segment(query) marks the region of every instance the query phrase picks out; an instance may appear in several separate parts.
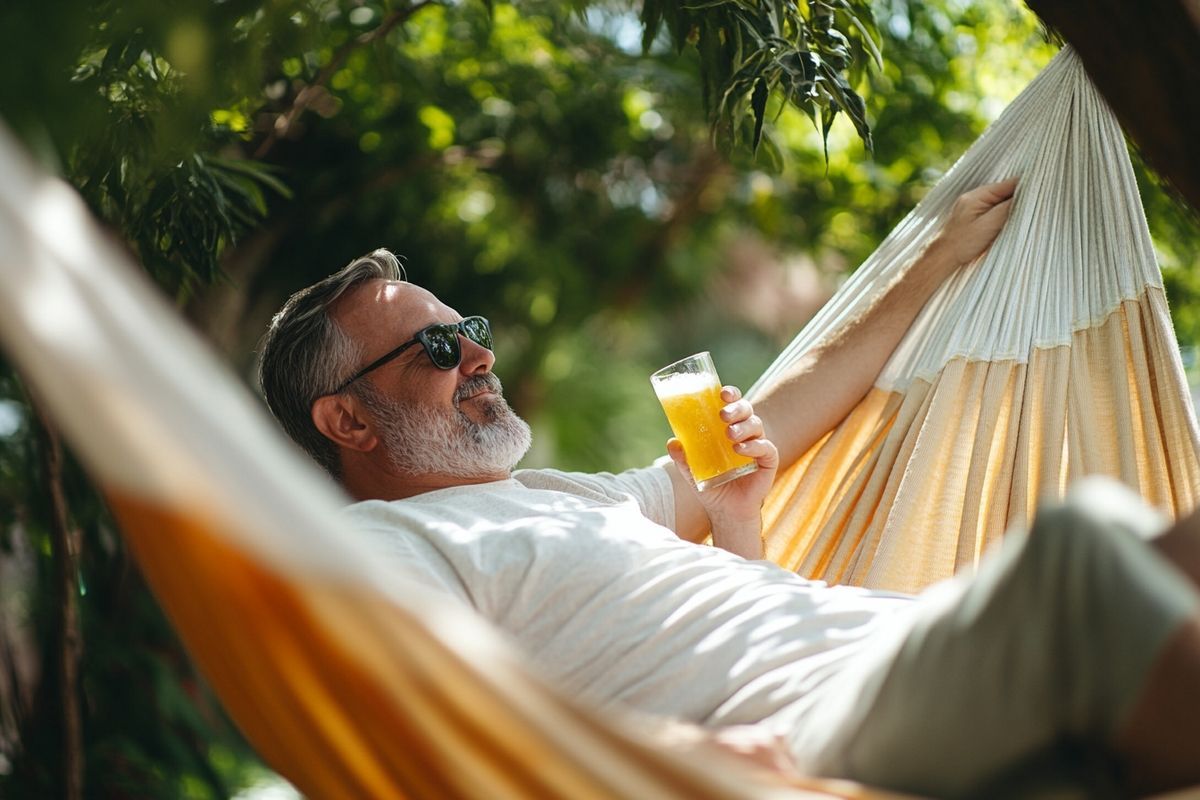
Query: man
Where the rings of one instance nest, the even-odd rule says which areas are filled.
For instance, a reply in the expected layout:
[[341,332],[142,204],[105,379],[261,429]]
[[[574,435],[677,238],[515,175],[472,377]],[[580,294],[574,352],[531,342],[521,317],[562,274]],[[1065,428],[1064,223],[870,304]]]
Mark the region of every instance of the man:
[[[425,290],[401,280],[394,256],[379,250],[292,297],[274,320],[262,348],[261,380],[269,405],[285,429],[358,501],[344,512],[348,523],[395,556],[398,570],[472,607],[513,637],[548,682],[584,700],[699,723],[733,746],[745,724],[777,735],[800,770],[944,797],[975,790],[1066,739],[1109,753],[1133,789],[1150,791],[1200,780],[1200,522],[1190,519],[1146,545],[1139,539],[1161,531],[1157,517],[1108,486],[1084,488],[1073,504],[1043,513],[1029,538],[1014,533],[978,575],[944,584],[917,599],[808,582],[761,560],[760,506],[779,466],[793,462],[863,396],[922,306],[946,277],[983,254],[1005,222],[1016,182],[979,187],[960,198],[941,232],[868,311],[818,348],[752,406],[727,386],[723,416],[736,450],[758,461],[759,471],[701,495],[693,489],[679,442],[668,442],[671,464],[614,475],[512,470],[529,445],[529,429],[502,400],[486,319],[461,316]],[[710,529],[717,548],[693,545]]]

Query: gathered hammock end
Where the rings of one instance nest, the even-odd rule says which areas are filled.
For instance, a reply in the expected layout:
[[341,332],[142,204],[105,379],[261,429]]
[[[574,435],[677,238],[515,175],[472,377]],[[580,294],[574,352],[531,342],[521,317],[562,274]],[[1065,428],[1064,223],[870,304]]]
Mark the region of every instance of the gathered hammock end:
[[1197,426],[1161,279],[1123,134],[1074,52],[1065,48],[978,139],[791,343],[749,392],[751,398],[820,341],[854,318],[936,233],[957,197],[974,187],[1016,176],[1020,180],[1008,223],[983,258],[946,281],[921,313],[869,392],[848,417],[779,478],[765,509],[767,557],[810,578],[913,593],[976,564],[982,553],[1012,525],[1028,525],[1039,501],[1062,498],[1070,482],[1090,474],[1115,476],[1172,517],[1194,509],[1200,485]]

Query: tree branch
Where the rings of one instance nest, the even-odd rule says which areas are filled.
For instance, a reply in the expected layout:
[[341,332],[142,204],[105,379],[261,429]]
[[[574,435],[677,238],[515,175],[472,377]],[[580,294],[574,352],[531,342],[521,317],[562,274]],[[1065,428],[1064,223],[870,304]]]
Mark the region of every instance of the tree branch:
[[[649,231],[639,246],[638,264],[660,264],[679,237],[702,211],[702,199],[705,192],[713,183],[729,173],[729,164],[711,147],[701,147],[689,160],[690,166],[679,191],[672,199],[671,210],[658,226]],[[639,301],[649,287],[648,272],[643,272],[642,277],[626,284],[615,302],[618,307],[629,308]]]
[[312,82],[297,93],[288,111],[277,116],[271,130],[252,156],[256,159],[263,159],[281,138],[285,138],[298,118],[311,104],[317,100],[332,77],[343,65],[353,51],[385,37],[395,28],[406,21],[422,8],[437,4],[434,0],[422,0],[413,5],[398,9],[389,14],[377,28],[345,41],[334,54],[329,63],[322,68]]
[[1115,112],[1126,132],[1137,144],[1149,163],[1183,195],[1195,210],[1200,211],[1200,94],[1195,88],[1200,84],[1200,0],[1144,0],[1135,4],[1122,0],[1028,0],[1028,5],[1043,21],[1059,31],[1078,53],[1093,81]]

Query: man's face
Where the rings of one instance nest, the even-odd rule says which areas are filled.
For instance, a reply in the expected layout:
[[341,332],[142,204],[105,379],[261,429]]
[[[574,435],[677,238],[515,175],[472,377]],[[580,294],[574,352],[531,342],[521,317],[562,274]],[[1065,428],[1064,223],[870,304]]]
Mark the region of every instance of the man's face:
[[[495,359],[491,351],[459,335],[462,360],[456,369],[437,369],[419,344],[352,383],[350,389],[366,408],[373,420],[381,444],[395,469],[406,474],[445,474],[472,478],[509,473],[531,444],[529,426],[512,411],[503,397],[500,382],[491,371]],[[433,323],[457,323],[462,317],[425,290],[409,283],[370,281],[344,297],[333,311],[344,332],[365,345],[363,364],[367,364],[412,338],[417,331]]]

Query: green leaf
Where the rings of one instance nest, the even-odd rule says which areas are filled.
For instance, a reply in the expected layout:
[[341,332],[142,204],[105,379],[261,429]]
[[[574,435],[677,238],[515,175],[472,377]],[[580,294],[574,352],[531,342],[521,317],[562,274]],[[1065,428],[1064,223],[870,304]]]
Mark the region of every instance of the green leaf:
[[870,149],[870,128],[866,118],[865,104],[859,96],[853,90],[845,79],[828,65],[823,65],[822,70],[827,80],[823,84],[831,98],[829,106],[835,114],[843,109],[851,119],[858,133],[866,146]]
[[861,40],[871,55],[876,67],[881,71],[884,67],[882,53],[874,38],[878,33],[874,29],[874,25],[865,23],[860,19],[859,15],[854,13],[850,3],[846,0],[837,0],[843,8],[847,19],[859,32]]
[[681,7],[686,10],[692,12],[696,12],[723,7],[730,4],[730,0],[696,0],[695,2],[687,3],[682,3]]
[[830,104],[823,109],[820,118],[821,123],[820,127],[823,143],[823,150],[826,167],[828,173],[829,158],[828,149],[828,137],[833,123],[838,112],[838,108],[836,102],[830,102]]
[[209,163],[229,171],[241,173],[266,186],[287,200],[292,197],[292,190],[273,174],[273,167],[261,162],[242,159],[232,159],[215,156],[210,156],[206,159]]
[[640,16],[640,20],[643,26],[642,49],[644,53],[648,53],[659,32],[663,19],[662,0],[644,0]]
[[777,174],[782,172],[785,164],[784,156],[782,150],[774,138],[768,133],[764,133],[762,141],[762,146],[756,151],[756,160],[760,162],[765,155],[767,162],[767,171]]
[[751,108],[754,119],[754,130],[752,142],[752,152],[757,152],[762,136],[762,131],[769,89],[766,81],[760,78],[756,83],[751,98]]

